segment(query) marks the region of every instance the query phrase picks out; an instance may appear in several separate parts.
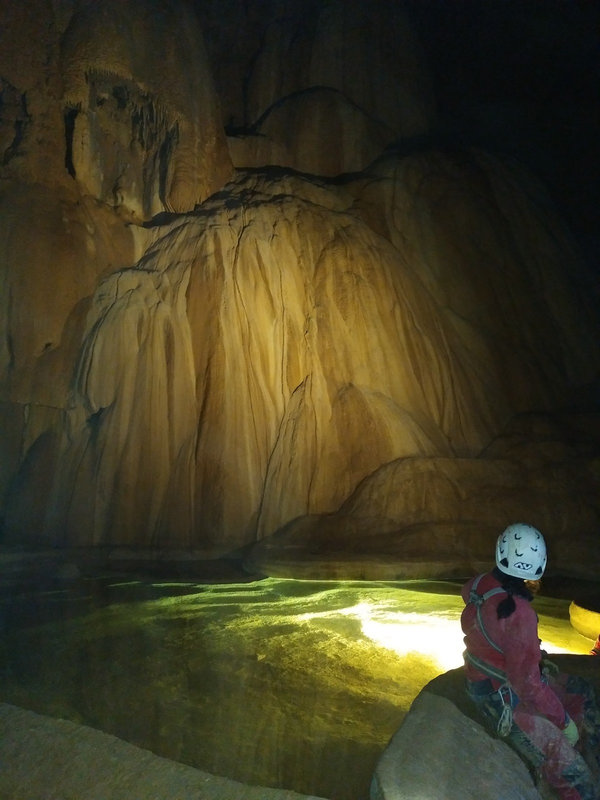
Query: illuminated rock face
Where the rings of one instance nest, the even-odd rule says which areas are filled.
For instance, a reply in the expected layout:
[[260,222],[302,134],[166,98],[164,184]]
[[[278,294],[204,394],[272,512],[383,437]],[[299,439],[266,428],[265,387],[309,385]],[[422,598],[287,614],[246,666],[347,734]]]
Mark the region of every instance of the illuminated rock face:
[[183,3],[108,0],[104,3],[84,6],[71,20],[61,40],[61,62],[64,91],[67,166],[86,193],[126,210],[139,219],[146,219],[163,210],[182,212],[191,209],[223,184],[230,173],[230,163],[221,126],[217,100],[203,46],[202,31],[195,17]]
[[0,133],[2,177],[53,186],[60,184],[118,210],[123,217],[140,222],[164,210],[180,212],[190,210],[223,184],[232,172],[201,29],[195,16],[183,5],[154,0],[132,0],[75,5],[66,1],[55,3],[50,11],[45,3],[34,1],[25,7],[7,3],[0,12],[0,23],[5,34],[0,55],[0,86],[3,100]]
[[[212,556],[267,539],[284,525],[284,550],[254,551],[253,564],[261,570],[315,556],[336,572],[346,569],[337,551],[368,562],[374,549],[432,572],[431,541],[443,541],[450,565],[466,530],[475,549],[518,513],[557,541],[568,531],[578,533],[562,546],[569,569],[581,569],[599,521],[592,429],[573,444],[571,423],[542,436],[508,424],[519,415],[550,414],[580,397],[599,371],[598,326],[578,288],[579,258],[539,187],[515,168],[476,150],[380,151],[395,138],[410,139],[429,130],[433,112],[423,59],[403,14],[377,3],[363,40],[357,31],[367,18],[361,3],[312,5],[304,17],[273,18],[246,83],[245,104],[230,81],[248,66],[245,51],[217,70],[233,31],[225,25],[219,40],[217,7],[203,2],[211,59],[204,53],[199,24],[181,5],[135,1],[77,6],[55,3],[55,16],[27,62],[15,45],[0,61],[3,90],[3,271],[0,285],[2,490],[7,541],[196,550]],[[232,171],[211,70],[215,71],[226,123],[239,133],[231,143],[232,161],[254,167],[274,163],[311,173],[300,175],[280,167]],[[4,24],[20,38],[34,32],[38,17],[4,9]],[[367,43],[385,32],[405,43],[402,60]],[[259,19],[248,10],[248,47],[259,40]],[[298,58],[284,62],[285,41],[297,48]],[[574,503],[569,489],[585,487],[585,502]],[[315,175],[355,174],[328,181]],[[378,52],[369,72],[367,54]]]
[[272,575],[327,578],[346,577],[392,580],[423,577],[459,578],[487,570],[493,562],[493,547],[497,536],[509,520],[527,520],[543,531],[550,550],[548,573],[571,574],[595,580],[598,574],[593,556],[596,547],[598,520],[596,458],[598,444],[595,415],[526,415],[515,417],[508,429],[476,458],[423,456],[403,458],[385,464],[362,481],[336,512],[325,516],[307,514],[289,522],[278,533],[255,546],[247,559],[248,568]]
[[[364,187],[361,180],[341,188],[293,178],[242,177],[197,213],[156,232],[157,239],[137,265],[106,276],[91,302],[75,369],[74,388],[55,452],[54,484],[49,488],[42,526],[51,540],[80,544],[119,544],[226,551],[267,536],[298,516],[336,511],[361,481],[366,481],[342,511],[359,522],[370,516],[377,525],[359,523],[362,543],[394,524],[461,522],[479,514],[482,535],[512,507],[526,508],[535,495],[522,485],[522,469],[508,461],[475,460],[511,416],[535,408],[562,403],[570,369],[585,377],[592,364],[578,364],[577,341],[584,342],[588,323],[579,305],[578,332],[570,312],[577,300],[563,286],[563,307],[536,305],[528,270],[536,270],[535,254],[524,241],[522,261],[510,264],[515,282],[503,288],[494,269],[476,285],[456,286],[455,269],[472,257],[466,244],[454,264],[446,264],[444,220],[429,226],[428,253],[415,260],[421,242],[410,236],[413,217],[398,213],[415,195],[392,161]],[[436,198],[444,161],[436,156],[398,164],[406,171],[422,170],[422,214],[427,218],[426,176],[436,165]],[[560,263],[570,252],[553,241],[535,281],[560,281]],[[349,524],[338,537],[316,523],[328,547],[356,548]],[[544,220],[515,188],[514,205],[529,209],[530,225],[544,238]],[[560,331],[565,360],[545,360],[550,330]],[[18,527],[20,510],[38,486],[25,483],[18,503],[10,506],[9,522]],[[491,178],[503,189],[507,180],[501,167],[484,162]],[[435,289],[432,272],[447,269],[449,290]],[[466,197],[462,207],[465,234],[473,224]],[[497,239],[493,224],[478,227],[479,236]],[[495,195],[488,194],[488,213],[500,219]],[[500,496],[477,511],[482,496]],[[383,230],[375,232],[370,223],[375,215]],[[526,492],[518,507],[513,492]],[[493,250],[500,263],[507,253]],[[522,319],[517,329],[508,320]]]

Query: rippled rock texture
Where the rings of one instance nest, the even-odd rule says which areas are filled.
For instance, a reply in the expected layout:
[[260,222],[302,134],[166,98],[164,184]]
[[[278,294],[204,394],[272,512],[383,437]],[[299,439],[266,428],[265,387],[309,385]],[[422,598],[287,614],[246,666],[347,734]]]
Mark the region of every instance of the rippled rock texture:
[[[297,792],[241,784],[161,757],[94,729],[67,721],[46,717],[3,703],[0,707],[0,728],[2,732],[2,749],[3,767],[0,786],[13,799],[41,800],[48,796],[48,791],[65,796],[75,796],[83,800],[102,800],[109,796],[115,800],[126,800],[138,796],[160,796],[165,799],[195,796],[204,800],[320,800]],[[32,760],[36,768],[31,769]]]
[[[62,2],[29,11],[7,6],[0,21],[11,34],[0,58],[1,112],[0,444],[4,539],[7,543],[144,547],[215,555],[249,549],[252,569],[287,575],[313,561],[315,575],[402,576],[462,573],[487,556],[498,529],[518,517],[541,527],[552,545],[557,569],[586,575],[600,518],[597,457],[600,437],[593,392],[599,365],[597,310],[578,247],[539,182],[511,158],[428,139],[437,121],[428,61],[407,9],[386,3],[308,3],[282,16],[275,4],[174,4],[151,0],[95,4]],[[28,59],[22,53],[22,41],[36,42]],[[231,44],[242,21],[246,36]]]

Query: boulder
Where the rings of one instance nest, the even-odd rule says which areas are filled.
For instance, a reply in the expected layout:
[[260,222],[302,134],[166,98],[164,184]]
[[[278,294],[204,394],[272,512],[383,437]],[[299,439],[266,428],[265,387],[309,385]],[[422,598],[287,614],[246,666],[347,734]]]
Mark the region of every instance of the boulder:
[[507,744],[490,736],[481,725],[465,716],[448,699],[423,692],[415,701],[409,713],[378,763],[371,787],[370,800],[403,800],[420,797],[432,800],[540,800],[540,796],[526,766]]
[[[556,794],[543,779],[533,774],[519,755],[484,722],[465,692],[463,669],[459,668],[442,674],[427,684],[418,696],[378,762],[371,786],[371,800],[403,800],[423,797],[429,800],[556,800]],[[590,682],[598,698],[600,686],[600,661],[596,657],[552,654],[551,659],[564,672],[581,676]]]

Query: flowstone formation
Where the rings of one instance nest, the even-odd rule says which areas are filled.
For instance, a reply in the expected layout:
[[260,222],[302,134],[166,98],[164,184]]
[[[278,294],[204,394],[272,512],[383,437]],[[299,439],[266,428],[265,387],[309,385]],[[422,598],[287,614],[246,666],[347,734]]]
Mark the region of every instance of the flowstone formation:
[[[219,3],[177,4],[148,0],[95,4],[65,2],[30,13],[5,7],[0,24],[12,36],[0,59],[2,172],[1,395],[3,534],[7,544],[122,547],[211,557],[247,549],[251,568],[273,574],[369,577],[459,574],[488,558],[490,537],[516,517],[541,526],[565,571],[586,575],[599,521],[597,456],[600,438],[593,393],[599,365],[597,314],[577,247],[539,182],[509,158],[428,138],[436,124],[433,91],[424,51],[401,5],[310,2],[281,15],[274,4]],[[247,34],[234,49],[231,38],[242,20]],[[36,41],[31,58],[24,60],[19,42]]]

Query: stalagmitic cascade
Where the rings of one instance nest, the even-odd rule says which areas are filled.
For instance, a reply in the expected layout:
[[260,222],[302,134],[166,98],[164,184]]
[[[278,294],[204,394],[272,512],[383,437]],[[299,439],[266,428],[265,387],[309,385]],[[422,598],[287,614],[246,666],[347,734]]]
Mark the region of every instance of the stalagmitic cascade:
[[[598,522],[593,419],[563,412],[577,394],[581,408],[598,372],[598,319],[579,279],[584,264],[539,183],[517,166],[486,151],[425,145],[435,118],[425,59],[402,9],[377,4],[366,37],[381,32],[405,43],[404,60],[387,47],[372,65],[357,33],[366,16],[363,3],[311,5],[306,17],[278,17],[249,62],[244,110],[227,80],[242,64],[216,65],[218,23],[207,1],[208,47],[190,9],[152,0],[71,7],[60,3],[29,64],[8,52],[0,59],[2,135],[0,328],[3,526],[5,541],[21,544],[118,546],[219,555],[265,541],[252,557],[260,570],[293,574],[302,559],[316,561],[315,572],[354,573],[348,562],[387,563],[396,575],[411,558],[424,574],[466,566],[456,542],[478,543],[517,512],[539,526],[563,553],[570,570],[583,572]],[[13,8],[1,21],[17,35],[32,24]],[[301,60],[289,64],[277,43],[292,41]],[[433,564],[428,541],[444,552],[445,565]],[[365,73],[360,83],[348,81],[344,69]],[[331,38],[338,43],[335,56],[324,46]]]

